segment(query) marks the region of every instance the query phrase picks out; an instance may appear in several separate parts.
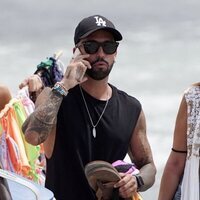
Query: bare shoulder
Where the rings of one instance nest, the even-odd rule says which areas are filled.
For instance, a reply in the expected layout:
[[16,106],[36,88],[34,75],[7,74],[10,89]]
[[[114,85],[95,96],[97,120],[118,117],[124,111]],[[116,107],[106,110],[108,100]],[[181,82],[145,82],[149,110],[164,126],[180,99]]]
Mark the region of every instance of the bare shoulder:
[[143,111],[142,109],[139,117],[135,128],[132,135],[130,145],[130,150],[129,154],[131,158],[136,164],[139,167],[141,167],[148,163],[152,163],[153,161],[153,159],[151,150],[149,142],[147,137],[146,130],[146,119]]
[[143,180],[144,184],[139,190],[144,191],[151,187],[155,181],[156,169],[154,162],[151,148],[147,137],[146,130],[146,121],[145,116],[143,111],[142,109],[135,128],[133,131],[131,140],[130,144],[130,148],[129,155],[131,159],[131,161],[135,163],[137,167],[140,171],[140,174]]
[[142,109],[139,116],[136,126],[134,133],[135,131],[136,133],[137,135],[137,133],[146,134],[146,120],[145,115]]
[[195,82],[197,83],[193,83],[192,86],[200,86],[200,82]]
[[185,98],[183,97],[180,104],[176,119],[174,131],[173,148],[177,150],[184,151],[186,150],[186,144],[187,138],[186,140],[187,132],[187,103]]

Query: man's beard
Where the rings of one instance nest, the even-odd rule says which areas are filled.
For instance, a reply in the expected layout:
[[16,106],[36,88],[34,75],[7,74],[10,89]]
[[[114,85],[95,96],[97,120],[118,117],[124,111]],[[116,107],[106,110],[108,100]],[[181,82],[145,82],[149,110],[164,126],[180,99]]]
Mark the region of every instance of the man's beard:
[[[91,67],[92,67],[91,69],[87,69],[86,72],[86,74],[90,77],[95,80],[102,80],[107,77],[110,73],[114,64],[114,62],[109,66],[107,61],[106,61],[102,59],[97,59],[97,60],[91,63]],[[98,62],[101,61],[105,62],[108,66],[106,70],[105,69],[101,69],[101,68],[97,70],[94,70],[93,65],[97,62]]]

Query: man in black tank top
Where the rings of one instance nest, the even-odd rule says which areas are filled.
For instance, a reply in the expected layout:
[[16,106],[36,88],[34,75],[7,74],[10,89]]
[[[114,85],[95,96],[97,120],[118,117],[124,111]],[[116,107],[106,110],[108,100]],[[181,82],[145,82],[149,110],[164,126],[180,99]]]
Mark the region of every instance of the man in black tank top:
[[22,129],[28,142],[34,145],[44,143],[44,148],[47,160],[46,181],[46,187],[54,192],[55,198],[59,200],[93,200],[97,198],[95,192],[90,186],[87,180],[84,170],[87,163],[97,160],[102,160],[111,163],[117,160],[123,160],[128,152],[131,159],[136,165],[140,172],[139,176],[134,176],[130,174],[121,174],[121,179],[113,186],[118,190],[120,199],[130,198],[136,191],[144,191],[151,187],[155,180],[156,169],[154,163],[150,146],[147,138],[145,117],[140,102],[135,98],[118,89],[114,86],[108,83],[108,78],[114,64],[117,53],[117,49],[122,38],[121,34],[115,27],[112,22],[100,15],[95,15],[83,19],[78,25],[75,30],[73,56],[62,79],[51,88],[46,87],[38,97],[36,103],[36,109],[28,118],[23,125]]

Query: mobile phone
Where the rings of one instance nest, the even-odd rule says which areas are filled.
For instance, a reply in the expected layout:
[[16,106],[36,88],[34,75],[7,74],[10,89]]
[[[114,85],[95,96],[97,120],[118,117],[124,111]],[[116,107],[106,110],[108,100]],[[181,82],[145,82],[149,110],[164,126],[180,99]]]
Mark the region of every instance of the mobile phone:
[[[85,74],[86,69],[81,68],[77,68],[76,74],[76,78],[78,82],[81,82]],[[81,53],[79,49],[80,48],[76,48],[74,53],[72,59],[74,59],[79,55],[81,55]]]
[[80,50],[78,49],[80,48],[76,48],[73,54],[72,59],[76,58],[77,56],[81,54]]

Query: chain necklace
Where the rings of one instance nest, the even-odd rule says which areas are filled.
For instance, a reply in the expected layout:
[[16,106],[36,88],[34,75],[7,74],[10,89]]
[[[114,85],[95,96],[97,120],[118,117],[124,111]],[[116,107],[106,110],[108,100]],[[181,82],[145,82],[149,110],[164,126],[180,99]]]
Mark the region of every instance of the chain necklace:
[[109,94],[107,94],[107,98],[106,103],[102,112],[99,118],[96,123],[97,124],[94,124],[88,108],[84,95],[82,89],[80,85],[79,86],[83,100],[88,114],[92,127],[93,127],[92,130],[93,137],[96,138],[96,128],[102,117],[105,111],[109,101],[109,97],[108,99]]

